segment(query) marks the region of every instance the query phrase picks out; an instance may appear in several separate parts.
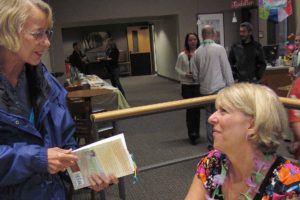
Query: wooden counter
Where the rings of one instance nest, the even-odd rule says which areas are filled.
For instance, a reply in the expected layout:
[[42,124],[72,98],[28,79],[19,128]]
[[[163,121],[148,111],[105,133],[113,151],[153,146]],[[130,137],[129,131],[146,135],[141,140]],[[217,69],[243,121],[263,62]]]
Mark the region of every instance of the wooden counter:
[[98,88],[100,89],[87,89],[72,91],[68,93],[68,98],[87,98],[97,96],[111,94],[112,92],[113,91],[108,89],[102,88]]
[[287,96],[288,92],[289,84],[290,86],[292,82],[289,76],[288,75],[288,66],[277,66],[275,67],[267,67],[266,71],[262,79],[263,80],[262,82],[274,90],[278,96],[285,97]]

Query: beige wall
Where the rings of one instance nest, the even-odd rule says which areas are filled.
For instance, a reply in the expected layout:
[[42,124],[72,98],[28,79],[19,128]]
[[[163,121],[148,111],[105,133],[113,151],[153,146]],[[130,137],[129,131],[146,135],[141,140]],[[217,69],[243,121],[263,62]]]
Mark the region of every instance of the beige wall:
[[178,76],[175,70],[175,66],[177,58],[178,50],[177,50],[180,45],[178,43],[178,36],[176,33],[178,30],[178,24],[177,26],[178,21],[176,16],[172,16],[165,18],[165,19],[155,23],[155,40],[156,38],[155,47],[156,59],[157,73],[160,75],[173,79],[178,79]]

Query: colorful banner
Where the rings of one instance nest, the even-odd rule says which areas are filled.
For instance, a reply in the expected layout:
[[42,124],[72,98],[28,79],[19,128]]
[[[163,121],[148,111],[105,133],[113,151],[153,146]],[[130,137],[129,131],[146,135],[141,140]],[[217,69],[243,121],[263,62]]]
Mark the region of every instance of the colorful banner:
[[271,12],[263,7],[259,7],[259,17],[264,20],[267,20],[269,17],[270,13]]
[[264,0],[264,5],[263,5],[265,9],[269,10],[271,9],[282,8],[287,6],[287,0]]
[[290,0],[259,0],[259,16],[262,20],[263,19],[275,22],[280,22],[284,20],[293,13],[292,6],[292,1]]

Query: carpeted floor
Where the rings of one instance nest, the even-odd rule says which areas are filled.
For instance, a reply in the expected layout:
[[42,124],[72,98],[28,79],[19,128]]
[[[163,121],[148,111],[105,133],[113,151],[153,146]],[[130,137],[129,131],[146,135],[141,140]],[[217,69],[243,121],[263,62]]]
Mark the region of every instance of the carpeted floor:
[[[196,145],[191,145],[188,139],[185,124],[185,110],[174,111],[118,121],[118,133],[124,132],[129,151],[133,153],[138,167],[143,169],[149,166],[174,160],[189,157],[195,157],[206,152],[205,123],[205,113],[201,110],[201,135],[200,142]],[[181,200],[185,197],[193,177],[198,159],[190,159],[190,160],[172,165],[145,171],[138,174],[139,182],[136,184],[132,184],[132,176],[125,177],[126,200]],[[181,99],[180,93],[181,91],[179,83],[154,75],[149,76],[122,77],[121,82],[125,91],[128,102],[131,107]],[[106,200],[118,200],[118,186],[111,186],[106,191]],[[74,199],[89,199],[89,193],[85,190],[75,192]],[[284,143],[280,148],[280,153],[285,156],[290,156],[286,150],[286,146]],[[95,198],[100,199],[99,193]]]

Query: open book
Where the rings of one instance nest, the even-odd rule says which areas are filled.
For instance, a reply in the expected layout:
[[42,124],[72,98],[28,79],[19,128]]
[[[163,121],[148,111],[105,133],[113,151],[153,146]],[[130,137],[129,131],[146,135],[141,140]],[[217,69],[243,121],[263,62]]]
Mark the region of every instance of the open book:
[[73,151],[78,157],[77,164],[67,169],[72,181],[75,190],[85,187],[89,186],[88,176],[95,174],[107,174],[105,175],[114,174],[117,178],[122,177],[134,173],[134,164],[130,155],[127,149],[125,141],[124,134],[120,134],[108,138],[85,146],[81,148],[77,149]]

